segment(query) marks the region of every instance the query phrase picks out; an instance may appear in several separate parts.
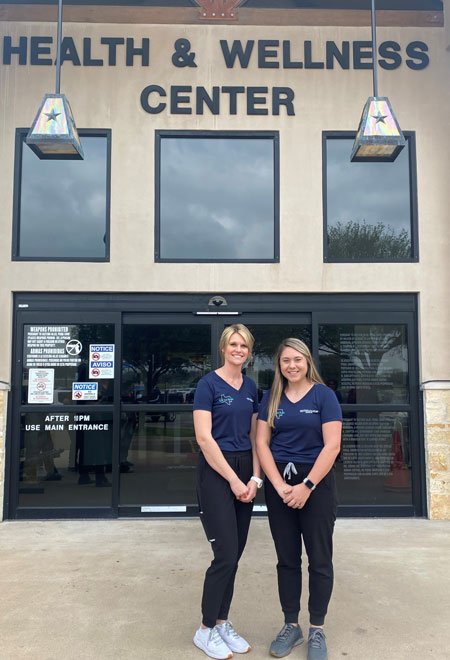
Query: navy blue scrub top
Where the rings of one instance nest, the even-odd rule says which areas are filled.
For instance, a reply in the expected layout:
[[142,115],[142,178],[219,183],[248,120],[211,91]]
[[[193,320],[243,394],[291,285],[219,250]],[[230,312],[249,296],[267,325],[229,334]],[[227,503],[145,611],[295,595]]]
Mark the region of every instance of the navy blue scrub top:
[[[322,424],[333,421],[342,421],[342,411],[334,391],[324,385],[316,383],[303,398],[293,404],[283,393],[274,421],[274,426],[270,448],[275,461],[285,463],[289,462],[311,464],[315,462],[324,445],[322,434]],[[264,394],[260,407],[258,419],[267,422],[270,391]]]
[[244,375],[242,385],[239,390],[235,389],[213,371],[201,378],[198,383],[194,398],[193,410],[205,410],[211,412],[212,420],[212,435],[222,451],[243,451],[251,449],[250,433],[252,416],[258,411],[258,402],[257,387],[253,380]]

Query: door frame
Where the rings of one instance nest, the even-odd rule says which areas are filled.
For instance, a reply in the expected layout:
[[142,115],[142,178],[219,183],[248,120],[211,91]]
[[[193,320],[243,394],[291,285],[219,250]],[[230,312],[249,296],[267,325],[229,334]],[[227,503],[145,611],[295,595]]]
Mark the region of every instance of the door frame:
[[[114,312],[86,311],[39,311],[20,308],[15,315],[12,370],[11,406],[8,417],[9,495],[5,504],[5,517],[16,519],[69,518],[117,518],[118,506],[118,466],[113,458],[118,452],[120,433],[119,417],[116,403],[120,394],[121,336],[121,328],[120,315]],[[21,427],[21,415],[26,412],[67,413],[80,412],[80,405],[34,404],[22,404],[22,378],[24,346],[24,327],[29,324],[40,325],[53,325],[106,324],[114,326],[115,357],[114,374],[114,402],[102,404],[84,404],[83,411],[94,413],[98,412],[111,413],[113,422],[112,453],[112,482],[110,506],[70,507],[19,507],[20,473],[19,469],[21,445],[20,439]]]
[[[411,457],[412,505],[338,505],[338,513],[339,517],[371,517],[375,516],[390,517],[406,517],[426,515],[426,509],[424,500],[425,486],[424,478],[425,470],[423,444],[421,440],[423,433],[419,411],[420,406],[419,373],[417,342],[417,318],[412,311],[408,312],[392,310],[386,318],[386,312],[379,310],[362,312],[357,310],[352,312],[334,311],[313,313],[313,336],[319,341],[319,324],[366,325],[405,325],[407,332],[408,364],[408,384],[409,404],[341,404],[342,412],[375,412],[407,412],[409,416],[409,434]],[[319,348],[318,343],[313,354],[315,362],[319,365]]]
[[[211,332],[211,370],[215,370],[222,365],[219,347],[219,340],[224,328],[228,325],[235,323],[270,325],[311,325],[311,314],[303,312],[279,312],[275,315],[266,311],[260,312],[253,311],[249,312],[241,311],[237,312],[210,310],[205,312],[201,310],[189,313],[183,312],[171,312],[167,313],[151,312],[128,313],[123,315],[123,326],[130,325],[177,325],[190,324],[209,325]],[[119,517],[183,517],[194,517],[198,515],[198,506],[186,504],[183,512],[176,511],[176,506],[153,506],[150,513],[141,510],[141,506],[123,504],[119,504]],[[194,409],[192,404],[141,404],[121,403],[121,413],[140,413],[175,413],[190,412]],[[266,508],[260,509],[258,503],[253,515],[258,516],[266,516]]]
[[[249,322],[273,318],[275,323],[283,323],[285,319],[310,315],[313,357],[318,360],[318,324],[324,321],[350,324],[356,322],[367,323],[370,318],[381,324],[397,321],[407,324],[409,365],[411,430],[411,445],[413,472],[413,506],[406,511],[408,507],[384,506],[362,506],[340,507],[339,516],[426,516],[425,454],[419,385],[418,328],[417,296],[413,294],[356,294],[220,293],[228,305],[218,308],[211,303],[211,293],[196,294],[56,293],[20,293],[14,295],[14,305],[11,388],[8,404],[8,419],[6,439],[6,456],[4,518],[40,518],[119,517],[119,467],[116,458],[119,454],[121,404],[120,399],[122,355],[122,326],[128,315],[143,315],[152,314],[153,318],[176,323],[176,319],[181,317],[201,323],[210,323],[211,316],[217,318],[215,335],[211,337],[213,347],[217,345],[219,322]],[[113,480],[111,508],[82,508],[17,509],[19,440],[20,428],[19,419],[26,406],[21,404],[21,363],[23,352],[23,326],[30,321],[34,323],[115,323],[116,356],[113,413]],[[192,409],[192,405],[182,404],[184,410]],[[32,403],[32,409],[37,412],[40,407]],[[107,403],[97,408],[105,412]]]

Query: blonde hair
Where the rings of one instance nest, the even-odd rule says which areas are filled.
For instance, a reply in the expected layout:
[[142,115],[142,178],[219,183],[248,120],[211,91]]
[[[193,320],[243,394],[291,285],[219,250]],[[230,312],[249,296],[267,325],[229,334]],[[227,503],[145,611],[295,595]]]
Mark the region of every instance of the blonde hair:
[[241,324],[233,324],[226,327],[222,333],[221,337],[219,341],[219,348],[222,354],[222,360],[223,358],[223,353],[226,347],[230,341],[231,337],[234,333],[238,333],[244,340],[249,350],[249,354],[246,362],[250,362],[252,357],[252,351],[254,343],[254,338],[251,332],[245,325]]
[[302,341],[296,338],[287,338],[282,341],[278,348],[274,359],[275,365],[275,371],[274,380],[271,388],[271,392],[268,409],[268,423],[270,427],[274,428],[274,422],[281,398],[286,388],[287,380],[281,373],[280,362],[281,355],[285,348],[290,347],[300,353],[306,358],[308,366],[306,377],[310,382],[324,384],[324,383],[315,365],[310,351],[307,345]]

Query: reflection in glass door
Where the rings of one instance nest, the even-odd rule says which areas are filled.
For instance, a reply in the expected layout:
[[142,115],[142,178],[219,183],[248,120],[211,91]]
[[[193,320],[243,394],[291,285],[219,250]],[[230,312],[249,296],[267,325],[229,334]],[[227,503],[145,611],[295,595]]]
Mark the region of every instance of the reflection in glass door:
[[[96,302],[97,312],[92,312],[92,301],[66,295],[50,302],[46,296],[35,296],[36,309],[17,310],[11,413],[8,431],[10,492],[6,515],[19,518],[65,516],[196,515],[195,471],[198,455],[192,421],[192,403],[197,382],[204,374],[221,366],[217,342],[225,326],[238,321],[247,325],[255,336],[254,359],[245,372],[256,382],[260,398],[273,381],[273,356],[279,341],[288,336],[300,337],[310,346],[327,385],[335,390],[344,414],[343,443],[336,470],[341,515],[420,515],[425,512],[423,450],[420,435],[416,314],[412,297],[406,299],[386,298],[359,297],[359,302],[330,296],[246,296],[226,297],[233,313],[206,307],[202,312],[171,312],[162,310],[200,308],[199,300],[185,296],[174,303],[151,298],[117,300],[112,309],[110,296]],[[92,346],[115,345],[114,374],[91,372]],[[73,388],[86,385],[86,395]],[[258,492],[258,504],[263,505],[262,491]]]
[[[236,322],[247,324],[255,337],[254,360],[245,372],[256,382],[260,398],[271,385],[273,377],[273,356],[280,341],[287,336],[298,336],[310,345],[311,335],[308,315],[286,315],[286,324],[268,315],[242,314],[237,317],[220,314],[211,318],[175,317],[173,322],[150,315],[127,316],[123,327],[121,432],[120,449],[120,506],[122,515],[159,514],[195,512],[196,502],[195,471],[199,449],[195,437],[192,420],[192,408],[194,393],[199,379],[208,372],[219,367],[218,341],[225,326]],[[257,504],[263,506],[263,493],[259,490]]]
[[336,474],[340,505],[412,506],[412,457],[410,433],[412,409],[410,402],[410,375],[407,325],[403,323],[375,323],[319,323],[319,354],[321,371],[326,384],[334,390],[343,410],[342,449],[336,463]]
[[297,323],[287,323],[285,324],[273,323],[273,319],[266,318],[264,322],[249,322],[248,326],[255,338],[255,343],[253,351],[253,358],[252,362],[246,370],[246,374],[256,382],[260,401],[263,394],[271,387],[274,375],[274,355],[278,346],[283,339],[290,337],[295,337],[302,340],[311,348],[311,328],[309,323],[302,322],[300,317]]
[[195,505],[195,472],[198,450],[192,423],[192,406],[195,389],[199,379],[212,368],[211,335],[211,324],[194,322],[191,315],[185,323],[153,322],[150,316],[141,316],[137,321],[132,318],[123,327],[122,397],[120,452],[120,505],[142,513],[169,513],[184,512]]
[[[74,322],[57,322],[25,322],[22,327],[22,356],[17,362],[17,377],[20,381],[18,415],[15,427],[14,459],[15,467],[14,479],[17,484],[13,497],[18,516],[22,517],[22,512],[66,508],[77,510],[92,508],[112,510],[112,479],[114,415],[114,363],[115,323]],[[100,347],[107,348],[109,368],[93,368],[92,363]],[[95,363],[107,364],[99,358]]]

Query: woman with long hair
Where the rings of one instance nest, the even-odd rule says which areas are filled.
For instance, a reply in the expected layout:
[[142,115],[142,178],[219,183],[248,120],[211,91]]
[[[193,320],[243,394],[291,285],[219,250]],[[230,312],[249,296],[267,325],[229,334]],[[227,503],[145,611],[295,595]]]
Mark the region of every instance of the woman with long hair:
[[197,493],[201,520],[214,555],[212,562],[205,575],[202,602],[202,622],[194,637],[194,644],[211,657],[216,659],[231,658],[234,653],[247,653],[251,648],[247,641],[236,633],[228,617],[238,563],[246,543],[256,489],[262,486],[259,462],[254,446],[258,403],[256,383],[242,373],[242,368],[250,360],[254,339],[250,331],[243,324],[234,324],[224,329],[219,344],[224,365],[200,379],[194,397],[194,425],[196,437],[200,450],[197,473]]
[[287,338],[280,344],[275,357],[275,375],[271,390],[265,393],[260,405],[258,420],[256,445],[262,468],[266,476],[265,491],[270,527],[278,558],[277,569],[279,596],[285,624],[270,646],[271,656],[284,657],[296,646],[304,641],[303,634],[298,622],[302,581],[301,563],[302,539],[308,558],[309,584],[309,599],[308,604],[310,623],[308,639],[308,660],[327,660],[327,650],[323,626],[333,586],[332,537],[336,515],[337,501],[333,466],[340,449],[342,425],[342,414],[335,393],[323,383],[306,343],[294,338]]

